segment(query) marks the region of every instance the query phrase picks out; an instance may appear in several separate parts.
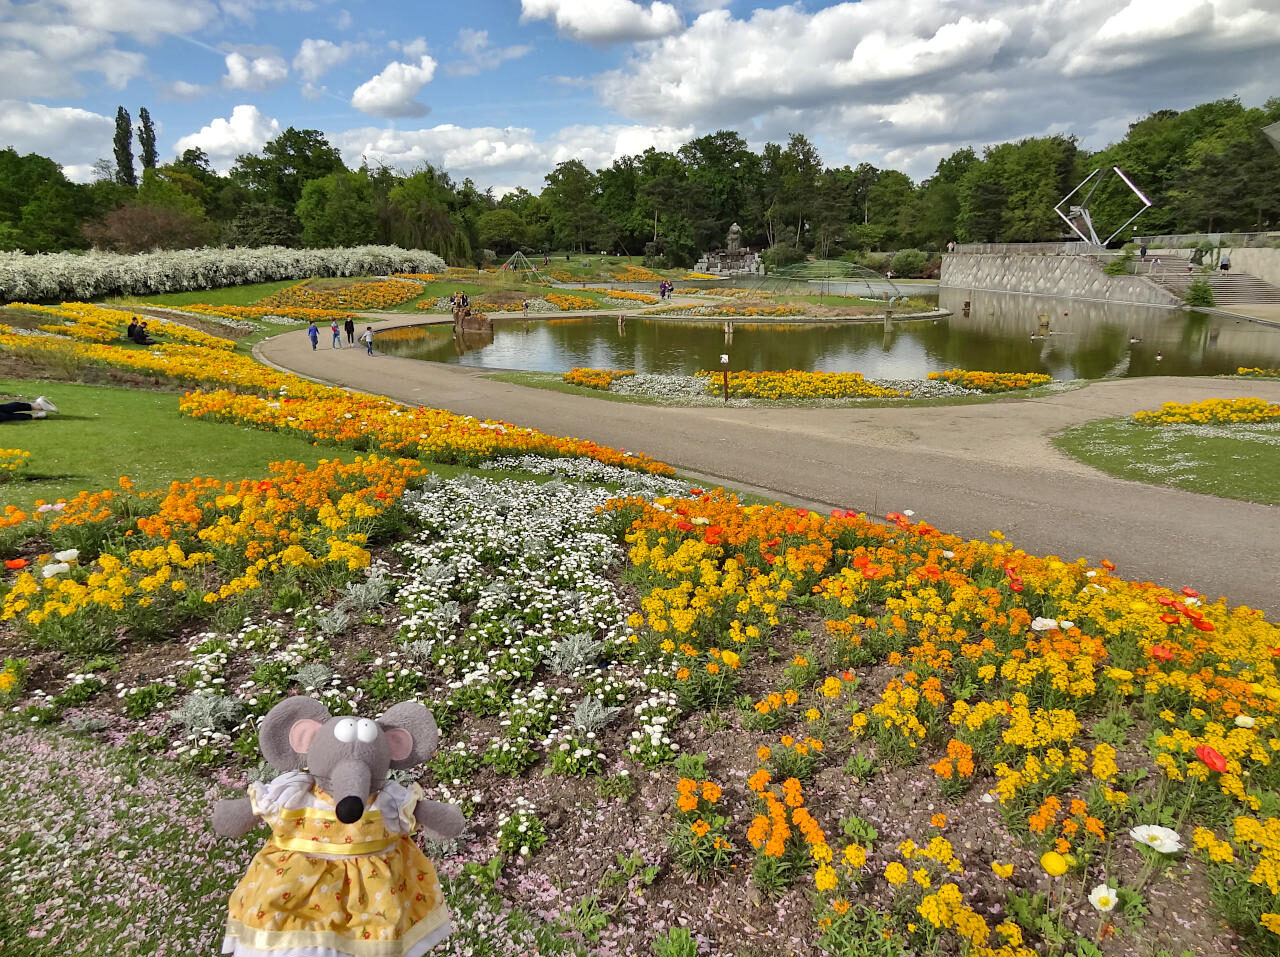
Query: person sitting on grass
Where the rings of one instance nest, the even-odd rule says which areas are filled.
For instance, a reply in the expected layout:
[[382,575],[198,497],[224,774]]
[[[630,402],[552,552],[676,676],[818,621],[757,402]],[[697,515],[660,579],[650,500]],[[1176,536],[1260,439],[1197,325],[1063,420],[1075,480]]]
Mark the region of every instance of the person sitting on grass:
[[147,327],[147,323],[145,321],[137,323],[129,337],[137,344],[142,345],[148,345],[155,344],[155,340],[150,337]]
[[138,326],[138,317],[132,317],[126,331],[126,336],[129,340],[133,340]]
[[45,418],[48,413],[54,413],[58,411],[55,405],[44,396],[38,396],[32,403],[20,400],[0,403],[0,423],[32,420]]

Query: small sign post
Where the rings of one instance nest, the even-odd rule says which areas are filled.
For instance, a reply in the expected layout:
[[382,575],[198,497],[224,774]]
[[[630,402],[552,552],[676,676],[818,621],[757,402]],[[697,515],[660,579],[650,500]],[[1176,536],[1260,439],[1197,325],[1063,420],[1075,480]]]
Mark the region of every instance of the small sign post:
[[720,354],[722,369],[723,393],[724,401],[727,405],[729,394],[728,384],[729,372],[729,358],[728,354]]

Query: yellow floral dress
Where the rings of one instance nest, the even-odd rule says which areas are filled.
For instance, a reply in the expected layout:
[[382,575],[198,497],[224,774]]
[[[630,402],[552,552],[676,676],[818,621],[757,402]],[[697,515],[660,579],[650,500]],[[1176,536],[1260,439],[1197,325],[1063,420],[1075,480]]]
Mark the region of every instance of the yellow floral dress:
[[311,775],[292,771],[264,784],[254,783],[248,788],[253,810],[271,826],[273,836],[255,857],[231,897],[222,953],[248,957],[420,957],[451,933],[451,920],[434,867],[409,837],[415,828],[414,808],[423,790],[386,782],[358,821],[350,825],[337,821],[332,798],[317,788]]

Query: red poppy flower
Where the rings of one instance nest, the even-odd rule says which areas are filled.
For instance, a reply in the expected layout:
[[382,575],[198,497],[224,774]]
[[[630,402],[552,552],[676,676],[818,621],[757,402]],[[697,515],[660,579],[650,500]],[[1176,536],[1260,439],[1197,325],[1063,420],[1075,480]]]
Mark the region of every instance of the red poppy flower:
[[843,509],[837,508],[831,510],[831,516],[837,518],[844,517],[845,513]]
[[1177,615],[1167,613],[1160,616],[1161,621],[1167,624],[1176,624],[1181,620]]
[[704,494],[703,490],[699,488],[690,488],[690,495],[700,496]]
[[27,560],[22,558],[18,558],[14,559],[5,560],[5,568],[12,570],[18,570],[24,568],[29,564]]
[[1214,749],[1206,745],[1200,745],[1195,750],[1195,756],[1211,770],[1220,773],[1225,772],[1227,768],[1227,763],[1225,757],[1220,753]]
[[1175,601],[1173,598],[1167,595],[1160,595],[1156,600],[1160,605],[1168,607],[1173,605]]
[[1150,656],[1156,660],[1165,662],[1172,661],[1175,657],[1173,651],[1166,647],[1161,645],[1153,645],[1150,650]]
[[808,513],[808,509],[796,509],[796,514],[801,517],[805,517]]
[[1194,627],[1203,632],[1211,632],[1215,631],[1215,627],[1212,622],[1204,619],[1195,619],[1192,623]]
[[844,681],[852,681],[855,677],[852,671],[847,670],[843,672],[841,676]]
[[708,535],[704,540],[707,545],[718,546],[722,544],[722,540],[719,537]]
[[1101,566],[1109,571],[1113,571],[1116,570],[1116,565],[1109,560],[1103,559],[1100,563]]
[[687,532],[692,530],[694,526],[690,523],[686,521],[679,521],[676,526],[679,530]]
[[1186,586],[1181,589],[1182,594],[1187,597],[1196,598],[1200,597],[1200,593],[1188,586]]
[[1011,582],[1009,587],[1012,591],[1017,592],[1021,592],[1024,586],[1020,579]]
[[771,565],[775,563],[776,559],[774,555],[768,554],[764,554],[763,558],[767,563]]

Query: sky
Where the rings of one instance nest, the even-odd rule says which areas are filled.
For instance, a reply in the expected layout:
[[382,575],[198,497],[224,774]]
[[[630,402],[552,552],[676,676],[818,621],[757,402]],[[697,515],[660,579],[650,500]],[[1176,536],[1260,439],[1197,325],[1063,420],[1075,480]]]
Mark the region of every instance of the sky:
[[828,166],[864,162],[903,170],[919,181],[955,149],[1053,133],[1073,134],[1093,150],[1122,138],[1128,124],[1156,109],[1178,109],[1234,94],[1250,107],[1280,94],[1280,0],[877,0],[785,3],[725,0],[0,0],[0,145],[53,157],[76,182],[92,180],[94,161],[110,155],[116,108],[148,108],[156,124],[162,163],[191,147],[201,147],[221,171],[289,126],[322,130],[352,168],[365,160],[411,171],[427,162],[499,194],[522,185],[536,193],[555,164],[575,157],[595,169],[651,146],[666,150],[718,129],[737,129],[754,149],[800,131],[814,140]]

